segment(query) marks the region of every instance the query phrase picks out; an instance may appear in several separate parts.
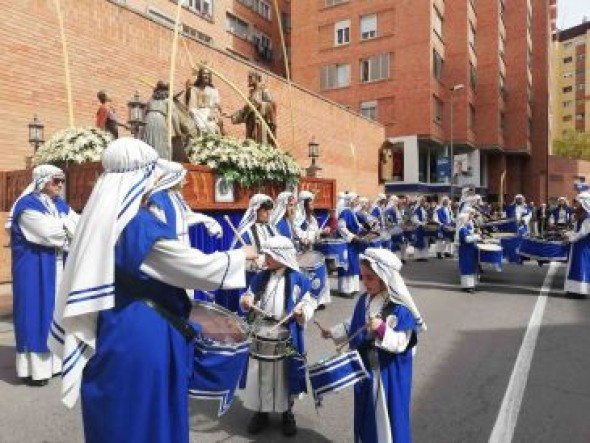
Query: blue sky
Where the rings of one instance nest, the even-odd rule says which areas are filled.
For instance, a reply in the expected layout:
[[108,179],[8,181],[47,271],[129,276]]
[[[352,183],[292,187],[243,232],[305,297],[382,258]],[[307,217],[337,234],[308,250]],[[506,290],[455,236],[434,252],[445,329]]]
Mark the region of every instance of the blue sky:
[[581,23],[584,16],[587,16],[590,21],[590,0],[558,0],[558,12],[557,27],[561,29],[566,29]]

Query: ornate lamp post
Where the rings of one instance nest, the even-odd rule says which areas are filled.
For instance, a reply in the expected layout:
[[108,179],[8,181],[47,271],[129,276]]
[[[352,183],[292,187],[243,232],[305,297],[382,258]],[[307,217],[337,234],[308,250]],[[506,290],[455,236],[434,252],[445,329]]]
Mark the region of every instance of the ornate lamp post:
[[42,122],[38,118],[35,114],[33,120],[28,124],[29,138],[29,142],[33,148],[35,153],[36,153],[40,145],[44,143],[44,126]]
[[449,190],[451,201],[453,201],[453,188],[455,176],[454,153],[454,102],[455,92],[459,91],[465,88],[463,84],[456,84],[450,88],[451,96],[450,134],[450,183]]
[[311,140],[308,145],[309,150],[308,151],[308,155],[311,159],[311,164],[306,170],[307,177],[317,177],[317,172],[323,168],[316,165],[316,159],[320,157],[319,148],[319,144],[315,140],[315,135]]
[[141,128],[145,125],[144,118],[146,104],[142,102],[138,91],[136,91],[132,99],[127,103],[128,111],[128,121],[127,123],[134,137],[137,138],[139,135]]

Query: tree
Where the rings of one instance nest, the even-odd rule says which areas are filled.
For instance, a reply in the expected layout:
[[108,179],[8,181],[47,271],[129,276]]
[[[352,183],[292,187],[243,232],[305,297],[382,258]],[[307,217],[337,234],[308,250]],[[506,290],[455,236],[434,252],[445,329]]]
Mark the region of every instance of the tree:
[[590,132],[579,132],[575,130],[567,130],[563,136],[554,140],[553,145],[553,153],[558,156],[575,159],[584,160],[590,160]]

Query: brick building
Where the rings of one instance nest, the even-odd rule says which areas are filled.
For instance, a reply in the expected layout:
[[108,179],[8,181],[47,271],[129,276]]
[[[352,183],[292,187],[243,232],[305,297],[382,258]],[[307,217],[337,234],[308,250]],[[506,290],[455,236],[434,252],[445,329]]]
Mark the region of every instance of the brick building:
[[[247,5],[260,5],[257,1],[188,1],[192,8],[182,10],[181,22],[211,37],[208,43],[184,29],[188,52],[179,44],[174,84],[177,92],[191,74],[190,54],[193,60],[207,61],[247,94],[247,72],[258,68],[278,105],[278,139],[280,147],[291,152],[302,167],[309,165],[308,144],[313,135],[320,144],[321,155],[319,162],[322,177],[337,178],[339,189],[352,189],[367,195],[373,195],[380,189],[376,174],[378,150],[384,139],[384,126],[363,118],[326,98],[297,86],[289,88],[284,78],[264,69],[252,51],[254,46],[225,29],[227,14],[234,14],[249,22],[249,29],[261,29],[270,22],[257,18],[258,12],[251,11]],[[96,0],[61,0],[68,50],[75,122],[75,126],[94,125],[97,106],[96,91],[106,89],[114,99],[113,103],[121,120],[126,121],[126,103],[137,89],[143,100],[147,99],[156,80],[169,78],[173,32],[164,19],[152,16],[155,9],[167,17],[175,17],[175,3],[168,0],[137,0],[118,1]],[[0,62],[4,68],[0,81],[0,95],[2,124],[0,128],[0,170],[22,169],[32,150],[28,144],[27,124],[36,113],[45,125],[45,138],[68,126],[68,116],[61,43],[57,18],[53,0],[27,0],[0,3],[0,37],[3,43]],[[224,112],[231,113],[245,104],[235,91],[216,77],[214,82],[219,91]],[[230,135],[244,137],[244,127],[225,122]],[[194,8],[208,4],[213,6],[211,17],[203,19],[206,9],[200,9],[201,14],[196,14]],[[274,36],[277,32],[267,28],[268,35]],[[281,66],[277,64],[275,71],[282,75]],[[279,47],[273,38],[273,51]],[[293,121],[289,108],[293,104]],[[344,123],[349,131],[341,130]],[[284,6],[288,1],[278,2]]]
[[431,0],[410,3],[397,0],[299,0],[291,4],[292,30],[292,68],[295,81],[384,124],[387,137],[385,146],[397,161],[393,161],[393,171],[385,186],[389,192],[420,192],[449,193],[450,176],[449,158],[452,144],[454,185],[475,184],[493,199],[498,198],[505,177],[504,193],[511,195],[521,192],[538,201],[547,197],[549,121],[548,109],[549,91],[549,41],[555,17],[556,0]]

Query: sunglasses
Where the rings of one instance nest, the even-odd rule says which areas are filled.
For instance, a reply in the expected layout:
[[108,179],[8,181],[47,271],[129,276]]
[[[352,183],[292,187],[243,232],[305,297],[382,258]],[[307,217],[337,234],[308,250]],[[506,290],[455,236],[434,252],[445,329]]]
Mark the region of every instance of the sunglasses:
[[58,186],[56,185],[64,184],[65,182],[65,178],[53,178],[52,180],[52,184]]

